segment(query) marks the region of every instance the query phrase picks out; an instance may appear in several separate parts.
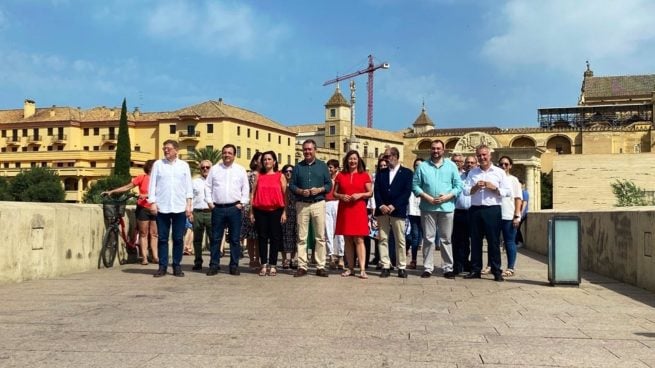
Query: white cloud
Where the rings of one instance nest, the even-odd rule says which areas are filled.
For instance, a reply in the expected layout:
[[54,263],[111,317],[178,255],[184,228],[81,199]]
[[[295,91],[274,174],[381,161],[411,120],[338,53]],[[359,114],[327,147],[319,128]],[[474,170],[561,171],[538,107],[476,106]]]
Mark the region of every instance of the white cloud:
[[580,0],[576,1],[564,0],[535,1],[519,0],[510,0],[504,6],[501,14],[492,16],[499,16],[498,22],[506,27],[505,31],[487,40],[482,49],[482,53],[502,69],[511,69],[516,66],[528,66],[541,65],[552,68],[580,73],[584,69],[584,60],[590,60],[593,66],[601,65],[606,69],[630,68],[620,73],[651,68],[650,61],[655,56],[653,46],[655,39],[655,30],[652,26],[652,16],[655,12],[655,2],[648,0]]
[[286,32],[286,27],[272,22],[260,15],[255,13],[251,7],[237,3],[228,3],[220,1],[207,1],[201,2],[177,0],[157,3],[151,13],[147,16],[146,23],[147,30],[150,35],[165,40],[171,40],[188,44],[200,49],[226,56],[235,56],[246,59],[274,51],[277,45]]

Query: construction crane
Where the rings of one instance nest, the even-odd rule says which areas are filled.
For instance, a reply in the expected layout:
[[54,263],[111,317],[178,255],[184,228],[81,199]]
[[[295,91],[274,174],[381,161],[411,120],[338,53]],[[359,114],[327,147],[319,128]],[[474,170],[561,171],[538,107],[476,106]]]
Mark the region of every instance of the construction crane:
[[387,63],[382,63],[374,66],[373,56],[369,54],[368,59],[369,63],[366,69],[361,70],[342,76],[326,81],[323,86],[340,82],[340,81],[345,80],[364,74],[368,73],[368,79],[367,86],[368,96],[367,127],[372,129],[373,123],[373,93],[374,71],[380,69],[387,69],[391,66]]

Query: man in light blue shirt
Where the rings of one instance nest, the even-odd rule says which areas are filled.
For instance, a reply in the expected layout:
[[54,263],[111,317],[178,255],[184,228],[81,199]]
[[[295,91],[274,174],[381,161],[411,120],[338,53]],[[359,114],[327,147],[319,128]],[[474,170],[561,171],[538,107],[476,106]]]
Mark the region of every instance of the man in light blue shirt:
[[434,140],[430,146],[431,159],[418,166],[413,178],[413,193],[421,198],[421,220],[423,231],[423,243],[424,271],[420,277],[429,279],[434,269],[434,256],[436,236],[438,231],[439,237],[443,276],[447,278],[454,278],[453,265],[453,257],[451,240],[453,225],[453,214],[455,207],[455,200],[462,190],[463,184],[457,167],[451,160],[444,158],[445,148],[444,142],[440,140]]

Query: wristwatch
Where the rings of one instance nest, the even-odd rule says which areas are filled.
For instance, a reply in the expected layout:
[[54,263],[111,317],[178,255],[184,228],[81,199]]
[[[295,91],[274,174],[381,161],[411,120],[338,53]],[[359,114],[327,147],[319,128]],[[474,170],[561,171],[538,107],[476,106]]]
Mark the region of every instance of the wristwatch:
[[520,219],[520,216],[518,215],[514,215],[514,217],[512,218],[516,219]]

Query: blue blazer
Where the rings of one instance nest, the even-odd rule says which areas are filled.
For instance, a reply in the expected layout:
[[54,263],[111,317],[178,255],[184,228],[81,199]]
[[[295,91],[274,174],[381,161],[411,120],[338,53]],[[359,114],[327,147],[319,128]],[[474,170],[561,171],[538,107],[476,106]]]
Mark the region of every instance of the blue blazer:
[[407,209],[409,202],[409,197],[412,192],[413,172],[409,169],[401,166],[395,176],[393,182],[389,185],[389,169],[382,169],[376,176],[374,186],[374,195],[376,208],[375,213],[376,216],[382,215],[379,208],[382,205],[393,205],[395,209],[390,215],[392,217],[405,218],[407,214]]

